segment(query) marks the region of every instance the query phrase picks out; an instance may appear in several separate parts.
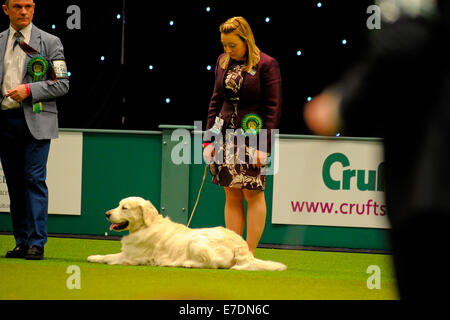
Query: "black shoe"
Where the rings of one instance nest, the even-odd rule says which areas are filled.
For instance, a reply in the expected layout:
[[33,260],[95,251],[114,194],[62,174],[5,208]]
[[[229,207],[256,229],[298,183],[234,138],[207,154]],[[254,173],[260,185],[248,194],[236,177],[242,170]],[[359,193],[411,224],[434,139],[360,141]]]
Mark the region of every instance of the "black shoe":
[[24,258],[27,253],[29,247],[24,245],[18,245],[12,250],[7,252],[5,256],[7,258]]
[[30,246],[27,253],[26,252],[25,259],[28,260],[42,260],[44,257],[44,247],[34,246]]

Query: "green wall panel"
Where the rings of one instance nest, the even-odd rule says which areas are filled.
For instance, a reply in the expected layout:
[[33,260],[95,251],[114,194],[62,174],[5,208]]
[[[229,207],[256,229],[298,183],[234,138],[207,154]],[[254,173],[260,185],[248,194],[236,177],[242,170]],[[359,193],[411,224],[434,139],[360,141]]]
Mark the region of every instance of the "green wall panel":
[[[106,211],[117,206],[120,200],[129,196],[139,196],[151,200],[158,209],[159,203],[161,179],[161,135],[90,133],[85,133],[83,148],[83,178],[82,201],[82,218],[78,222],[78,232],[86,234],[104,234],[108,229],[109,224],[104,215]],[[55,221],[55,228],[61,225]],[[51,232],[51,226],[49,222],[49,232]],[[113,231],[109,234],[118,234]]]

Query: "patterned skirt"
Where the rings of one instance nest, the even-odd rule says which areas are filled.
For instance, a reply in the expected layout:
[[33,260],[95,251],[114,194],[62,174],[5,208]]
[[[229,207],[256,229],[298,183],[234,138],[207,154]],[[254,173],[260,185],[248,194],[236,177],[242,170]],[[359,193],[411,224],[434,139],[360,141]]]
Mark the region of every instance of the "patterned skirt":
[[217,164],[216,174],[213,177],[212,182],[217,185],[225,187],[265,191],[266,175],[261,175],[261,169],[255,167],[251,164],[250,159],[255,149],[248,146],[247,145],[239,147],[237,145],[236,133],[226,134],[224,144],[221,146],[222,152],[218,152],[216,156],[222,155],[221,159],[222,164]]

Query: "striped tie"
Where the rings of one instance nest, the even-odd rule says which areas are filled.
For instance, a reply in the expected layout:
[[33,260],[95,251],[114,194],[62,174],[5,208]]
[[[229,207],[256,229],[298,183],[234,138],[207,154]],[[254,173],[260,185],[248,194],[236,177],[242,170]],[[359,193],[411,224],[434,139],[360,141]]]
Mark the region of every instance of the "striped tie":
[[20,43],[23,42],[24,42],[24,37],[21,32],[17,32],[14,34],[15,40],[13,46],[13,50],[15,49],[16,45],[19,45],[20,48]]
[[14,48],[15,48],[17,44],[27,55],[35,55],[39,54],[39,52],[30,46],[24,41],[24,37],[21,32],[17,32],[13,35],[15,36],[15,41],[13,47]]

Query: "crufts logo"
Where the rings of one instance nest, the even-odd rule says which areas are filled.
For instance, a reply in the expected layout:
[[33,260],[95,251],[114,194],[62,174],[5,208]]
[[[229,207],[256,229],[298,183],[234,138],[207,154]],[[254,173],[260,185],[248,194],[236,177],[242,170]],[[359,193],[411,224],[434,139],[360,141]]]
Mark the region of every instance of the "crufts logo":
[[378,166],[377,170],[351,169],[342,170],[342,174],[339,178],[337,177],[333,178],[331,174],[331,167],[336,163],[342,165],[342,168],[346,168],[350,166],[350,162],[346,155],[339,153],[333,153],[326,158],[322,167],[322,178],[325,185],[332,190],[350,190],[352,177],[354,179],[356,175],[358,191],[385,191],[384,174],[384,162],[381,162]]

